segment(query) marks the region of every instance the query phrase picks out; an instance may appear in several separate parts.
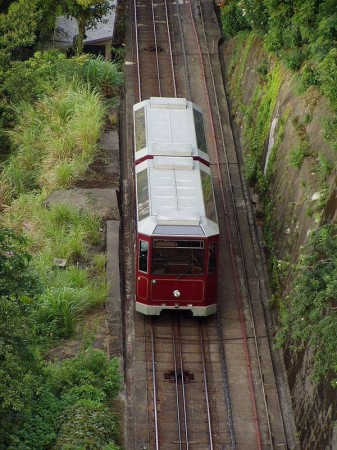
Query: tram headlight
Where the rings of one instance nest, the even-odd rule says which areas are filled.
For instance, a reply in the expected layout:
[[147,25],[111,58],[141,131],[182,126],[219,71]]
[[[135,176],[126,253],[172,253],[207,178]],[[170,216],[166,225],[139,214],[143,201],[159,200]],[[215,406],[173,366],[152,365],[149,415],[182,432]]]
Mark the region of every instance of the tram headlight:
[[174,290],[173,292],[173,296],[176,298],[179,298],[181,294],[179,290]]

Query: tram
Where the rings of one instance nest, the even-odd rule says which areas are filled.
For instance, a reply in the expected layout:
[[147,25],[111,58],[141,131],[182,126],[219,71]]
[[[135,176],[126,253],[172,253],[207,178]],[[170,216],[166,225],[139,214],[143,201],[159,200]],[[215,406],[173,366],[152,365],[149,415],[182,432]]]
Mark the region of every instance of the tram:
[[153,97],[134,105],[134,147],[136,199],[136,241],[137,249],[136,272],[136,310],[146,315],[159,315],[163,309],[190,310],[194,316],[206,316],[216,312],[219,230],[205,136],[202,112],[198,106],[182,98],[161,98]]

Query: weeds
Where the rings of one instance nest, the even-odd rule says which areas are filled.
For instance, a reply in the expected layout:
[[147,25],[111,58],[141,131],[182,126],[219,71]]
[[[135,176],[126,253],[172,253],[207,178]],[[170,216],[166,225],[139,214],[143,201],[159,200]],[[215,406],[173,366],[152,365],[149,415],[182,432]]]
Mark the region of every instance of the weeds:
[[55,92],[52,97],[47,97],[36,104],[33,109],[31,105],[23,104],[17,107],[18,123],[10,133],[11,140],[16,151],[4,168],[1,179],[0,192],[2,203],[7,204],[20,195],[38,187],[50,189],[59,187],[64,188],[71,186],[74,181],[82,177],[88,167],[92,163],[96,149],[96,145],[104,124],[104,118],[107,111],[102,101],[100,94],[85,87],[74,84],[71,86]]
[[306,146],[302,144],[300,146],[292,148],[290,151],[289,156],[289,162],[290,166],[300,169],[305,157],[309,156],[309,154]]

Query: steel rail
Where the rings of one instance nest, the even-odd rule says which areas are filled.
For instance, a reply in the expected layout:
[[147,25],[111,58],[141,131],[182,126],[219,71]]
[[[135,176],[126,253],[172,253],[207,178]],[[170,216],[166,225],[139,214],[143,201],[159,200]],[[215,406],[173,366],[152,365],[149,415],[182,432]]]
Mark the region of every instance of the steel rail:
[[227,239],[229,246],[231,258],[236,295],[244,346],[244,350],[246,362],[249,387],[252,405],[256,434],[256,438],[258,449],[261,450],[262,446],[261,436],[257,411],[257,405],[253,381],[248,345],[247,336],[245,328],[242,306],[241,291],[239,287],[238,276],[233,247],[230,235],[230,226],[228,218],[228,212],[226,204],[222,178],[221,174],[219,158],[219,152],[216,140],[215,129],[207,84],[200,43],[192,10],[191,1],[189,1],[189,5],[190,15],[198,49],[198,54],[203,77],[203,80],[211,127],[212,129],[212,136],[214,143],[214,147],[215,151],[218,156],[216,162],[218,171],[220,186],[221,197],[225,213],[226,229]]
[[179,399],[178,378],[178,371],[177,360],[176,349],[175,334],[173,318],[172,316],[172,338],[173,350],[174,370],[175,382],[176,396],[177,418],[178,433],[179,445],[179,450],[182,450],[182,435],[181,431],[180,414]]
[[167,32],[169,44],[169,50],[171,66],[172,74],[173,88],[174,92],[174,96],[177,97],[177,93],[176,80],[174,69],[173,54],[171,39],[170,32],[170,28],[169,17],[168,13],[167,0],[164,1],[165,10],[165,14],[167,26]]
[[[257,357],[260,378],[262,387],[264,404],[266,415],[269,437],[271,448],[273,448],[273,442],[268,405],[266,399],[267,397],[263,380],[263,372],[260,357],[260,353],[252,305],[251,292],[248,280],[247,269],[245,261],[243,246],[237,214],[236,208],[233,208],[235,212],[234,216],[235,228],[239,245],[240,253],[242,262],[245,285],[247,291],[247,295],[250,314],[252,322],[252,326]],[[225,141],[222,127],[220,126],[221,139],[225,157],[227,174],[230,181],[229,185],[232,204],[235,205],[235,201],[228,158],[225,145]],[[216,106],[216,108],[219,124],[221,123],[220,109],[216,93],[216,88],[213,71],[210,70]],[[203,33],[207,50],[208,50],[204,21],[201,7],[200,0],[196,0],[199,4]],[[211,69],[211,63],[209,51],[207,51],[209,66]]]
[[143,101],[142,100],[141,93],[141,84],[140,67],[139,48],[138,29],[137,10],[137,5],[136,0],[134,0],[134,16],[135,30],[136,50],[137,71],[138,85],[138,92],[139,102]]
[[202,367],[203,371],[204,387],[206,404],[207,414],[208,423],[209,443],[209,450],[213,450],[213,440],[212,427],[210,411],[209,399],[208,392],[208,387],[206,369],[206,365],[204,347],[204,341],[202,332],[202,328],[200,318],[198,322],[199,324],[199,333],[201,345],[201,349]]
[[185,44],[184,39],[184,35],[181,20],[179,8],[179,2],[175,1],[178,20],[180,37],[181,37],[181,42],[183,53],[184,64],[187,93],[187,99],[191,101],[192,100],[191,93],[191,87],[190,76],[188,70],[188,64],[187,60]]
[[186,445],[186,450],[190,449],[189,448],[188,424],[187,415],[186,399],[185,386],[184,373],[183,358],[182,351],[181,338],[180,327],[179,318],[177,318],[177,325],[179,341],[179,348],[180,366],[182,385],[182,395],[183,399],[184,417],[185,433]]
[[151,339],[152,364],[153,390],[153,401],[154,411],[155,433],[155,440],[156,450],[159,450],[159,433],[158,420],[157,401],[156,380],[156,369],[155,364],[156,366],[155,357],[154,335],[153,328],[153,322],[152,317],[150,317]]
[[156,24],[154,8],[154,4],[153,0],[151,0],[152,15],[153,27],[154,40],[154,44],[156,59],[157,74],[158,84],[159,96],[162,97],[161,90],[160,72],[159,63],[158,50],[157,37]]

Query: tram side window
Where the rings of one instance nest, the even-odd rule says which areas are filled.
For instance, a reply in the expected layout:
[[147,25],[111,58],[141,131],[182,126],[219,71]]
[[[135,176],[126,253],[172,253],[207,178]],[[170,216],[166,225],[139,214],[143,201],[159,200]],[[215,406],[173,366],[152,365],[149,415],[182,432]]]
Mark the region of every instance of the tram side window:
[[216,258],[217,252],[216,243],[212,243],[209,247],[208,258],[208,274],[212,274],[216,273]]
[[139,243],[139,271],[146,272],[147,274],[148,270],[148,250],[149,246],[148,242],[144,241],[141,240]]

